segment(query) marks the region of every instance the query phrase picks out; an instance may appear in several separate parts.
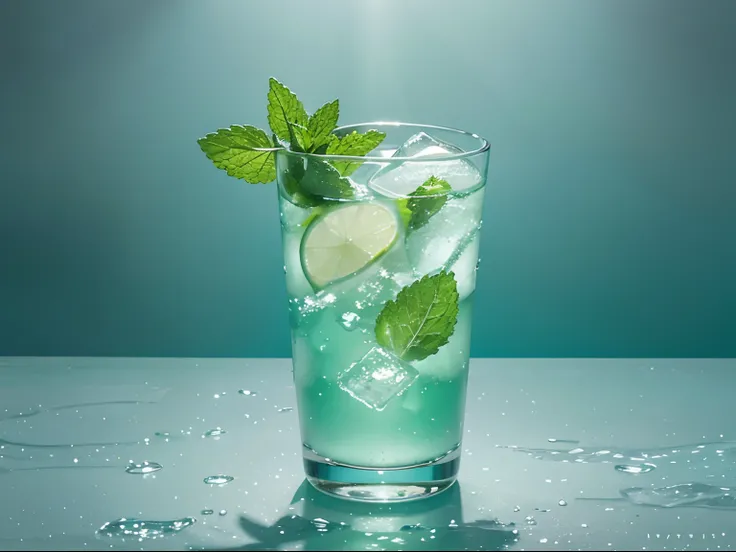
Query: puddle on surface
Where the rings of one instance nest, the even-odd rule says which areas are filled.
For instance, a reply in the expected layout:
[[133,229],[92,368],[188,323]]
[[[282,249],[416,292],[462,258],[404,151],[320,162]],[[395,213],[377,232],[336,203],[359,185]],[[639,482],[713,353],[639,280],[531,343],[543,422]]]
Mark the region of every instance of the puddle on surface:
[[163,469],[162,465],[156,462],[151,462],[145,461],[139,464],[131,462],[125,470],[128,474],[140,475],[144,475],[154,473]]
[[653,471],[661,464],[677,464],[679,460],[691,464],[694,457],[705,460],[736,463],[736,442],[730,441],[716,441],[642,449],[637,449],[617,447],[605,447],[543,448],[534,448],[520,447],[513,445],[496,445],[496,448],[506,449],[525,454],[537,460],[567,463],[576,463],[587,464],[592,463],[615,464],[614,469],[619,472],[629,474],[643,474]]
[[179,532],[190,527],[196,523],[196,519],[192,517],[184,518],[166,521],[150,521],[131,518],[123,518],[105,523],[97,532],[98,537],[103,538],[107,537],[124,540],[131,538],[140,541],[151,539],[159,539]]
[[221,486],[229,483],[235,479],[233,476],[218,474],[205,477],[202,481],[206,484],[215,485]]

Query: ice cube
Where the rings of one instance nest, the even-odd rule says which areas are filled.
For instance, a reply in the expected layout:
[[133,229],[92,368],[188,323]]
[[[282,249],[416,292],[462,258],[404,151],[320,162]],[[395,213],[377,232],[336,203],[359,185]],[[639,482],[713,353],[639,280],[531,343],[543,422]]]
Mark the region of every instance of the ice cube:
[[479,250],[479,243],[480,233],[478,227],[461,241],[456,250],[450,257],[444,266],[445,270],[454,272],[460,302],[470,295],[475,290]]
[[479,190],[465,197],[450,199],[437,213],[433,215],[425,225],[409,233],[406,239],[407,253],[415,274],[419,276],[431,273],[444,268],[448,268],[448,264],[454,256],[459,258],[480,228],[482,213],[483,190]]
[[[406,161],[398,165],[392,163],[379,171],[370,179],[369,186],[376,192],[387,197],[398,197],[405,196],[414,191],[431,176],[446,180],[454,191],[468,190],[475,187],[481,183],[482,177],[475,165],[464,159],[459,159],[431,162],[423,159],[419,162]],[[423,158],[464,153],[460,148],[432,137],[422,131],[410,138],[400,147],[395,152],[392,157],[410,157]]]
[[286,278],[286,287],[290,298],[299,298],[315,294],[314,290],[305,275],[301,264],[300,253],[300,245],[302,237],[304,233],[303,229],[300,231],[285,231],[283,235],[284,267]]
[[393,399],[398,396],[411,386],[418,376],[417,370],[409,364],[390,353],[379,347],[373,347],[361,360],[353,364],[338,376],[338,385],[351,396],[368,407],[377,411],[382,411],[389,403]]
[[302,223],[309,218],[310,210],[299,207],[288,201],[282,200],[280,203],[280,220],[283,228],[288,231],[294,231],[303,230]]

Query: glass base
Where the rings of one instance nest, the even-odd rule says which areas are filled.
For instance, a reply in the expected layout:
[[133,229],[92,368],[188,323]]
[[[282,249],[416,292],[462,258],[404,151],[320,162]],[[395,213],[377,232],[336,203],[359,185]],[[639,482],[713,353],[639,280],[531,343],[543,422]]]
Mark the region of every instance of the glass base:
[[345,499],[364,502],[392,502],[416,500],[436,495],[449,488],[455,482],[459,468],[460,458],[459,446],[438,459],[422,464],[404,467],[380,469],[341,464],[320,456],[306,446],[304,446],[304,466],[308,481],[318,490],[329,495]]

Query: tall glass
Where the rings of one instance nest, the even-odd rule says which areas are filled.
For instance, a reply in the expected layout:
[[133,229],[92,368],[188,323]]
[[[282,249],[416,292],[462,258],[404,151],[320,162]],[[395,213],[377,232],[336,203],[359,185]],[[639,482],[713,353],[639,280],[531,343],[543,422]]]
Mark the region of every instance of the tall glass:
[[[489,143],[477,135],[442,127],[397,123],[373,123],[342,127],[335,132],[342,136],[374,130],[387,134],[382,143],[364,158],[280,151],[275,154],[292,339],[293,369],[307,479],[319,490],[345,498],[369,501],[407,500],[428,496],[448,488],[456,479],[460,457],[470,346],[473,292],[475,288],[484,192],[488,163]],[[376,334],[377,319],[388,303],[396,301],[399,293],[423,277],[442,272],[453,275],[457,290],[455,324],[449,339],[427,358],[401,357],[380,344]],[[445,185],[421,187],[441,180]]]

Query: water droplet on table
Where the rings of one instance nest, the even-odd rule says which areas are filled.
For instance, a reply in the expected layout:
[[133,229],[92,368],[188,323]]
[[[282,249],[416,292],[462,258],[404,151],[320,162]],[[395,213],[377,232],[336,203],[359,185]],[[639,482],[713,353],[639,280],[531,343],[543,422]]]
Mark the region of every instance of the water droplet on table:
[[223,509],[218,512],[218,514],[221,516],[225,516],[227,514],[227,510]]
[[224,475],[219,474],[215,475],[208,476],[203,479],[204,483],[208,484],[217,485],[224,485],[234,480],[234,476]]
[[238,393],[245,396],[256,396],[257,394],[257,392],[249,390],[244,389],[240,389],[239,391],[238,389]]
[[104,524],[97,532],[101,536],[123,538],[132,536],[136,537],[140,540],[161,538],[178,532],[191,526],[196,523],[196,519],[191,517],[181,518],[181,519],[166,521],[147,521],[136,519],[121,518]]
[[648,473],[652,471],[658,467],[654,464],[648,463],[643,463],[636,465],[628,465],[626,464],[616,465],[614,469],[619,472],[631,474],[641,474]]
[[518,506],[515,506],[513,509],[514,512],[518,512],[522,509]]
[[214,510],[210,509],[202,509],[200,513],[205,516],[212,515],[214,514]]
[[525,519],[526,524],[529,525],[537,525],[537,522],[533,516],[527,516]]
[[560,499],[558,502],[558,505],[563,507],[568,505],[568,504],[564,499]]
[[206,431],[203,435],[204,438],[218,438],[228,432],[218,426],[217,428]]
[[293,411],[293,407],[283,407],[278,410],[278,412],[282,413],[289,412]]
[[138,475],[143,475],[153,473],[163,469],[162,465],[156,462],[151,462],[145,461],[142,463],[135,463],[131,462],[129,466],[125,469],[126,473]]

